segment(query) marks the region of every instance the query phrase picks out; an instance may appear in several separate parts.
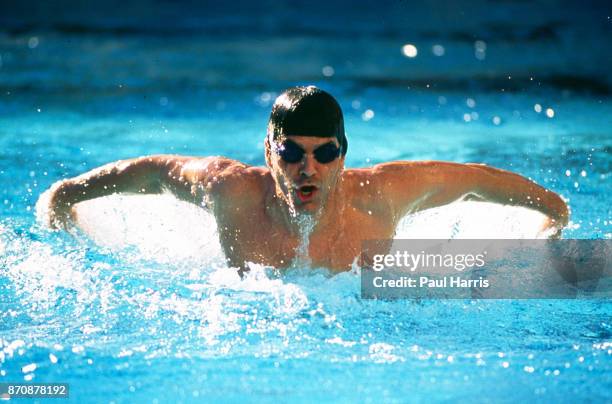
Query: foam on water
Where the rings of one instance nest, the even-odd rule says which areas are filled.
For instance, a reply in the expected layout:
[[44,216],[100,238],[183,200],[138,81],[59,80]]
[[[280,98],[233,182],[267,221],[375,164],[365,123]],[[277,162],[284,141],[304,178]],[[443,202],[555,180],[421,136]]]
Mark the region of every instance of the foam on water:
[[[485,365],[488,379],[503,378],[500,340],[526,332],[525,351],[532,352],[540,334],[547,333],[546,348],[567,345],[567,333],[578,335],[585,332],[585,324],[579,324],[577,330],[569,330],[566,316],[572,315],[576,302],[544,303],[437,301],[370,301],[359,299],[360,278],[358,269],[332,276],[328,271],[301,266],[280,275],[272,269],[253,264],[243,280],[226,265],[218,241],[214,219],[200,208],[179,202],[168,196],[116,196],[83,203],[77,209],[80,229],[100,245],[90,243],[86,237],[73,238],[62,233],[51,233],[35,226],[25,233],[12,223],[4,223],[0,229],[1,273],[0,279],[3,333],[0,342],[0,366],[10,381],[24,378],[70,380],[77,389],[87,386],[91,397],[103,398],[109,391],[83,382],[79,375],[88,374],[92,365],[115,370],[111,379],[132,378],[154,366],[159,377],[183,377],[196,380],[208,397],[219,397],[220,385],[234,392],[228,383],[247,368],[256,368],[267,389],[290,381],[294,372],[268,383],[260,361],[270,361],[300,368],[317,387],[333,376],[326,369],[348,364],[358,373],[364,366],[380,387],[388,378],[383,368],[379,376],[376,366],[395,366],[399,372],[447,368],[450,383],[462,387],[466,381],[452,378],[453,371],[482,378],[476,370]],[[535,232],[539,226],[531,212],[503,207],[492,209],[470,204],[449,206],[447,211],[432,211],[404,219],[398,231],[398,237],[421,234],[462,235],[471,222],[468,206],[477,210],[481,230],[496,228],[493,219],[514,223],[503,235],[518,230]],[[536,359],[529,359],[515,343],[509,366],[531,366],[539,372],[583,356],[590,364],[607,353],[588,342],[561,358],[542,351]],[[494,328],[483,334],[473,331],[521,310],[523,304],[530,312],[548,310],[550,316]],[[213,383],[200,379],[212,362],[216,373],[228,376]],[[599,347],[607,328],[595,324],[590,332]],[[147,387],[159,397],[169,399],[173,394]],[[473,390],[483,391],[476,381],[468,382]],[[424,383],[433,394],[435,385]],[[469,349],[475,339],[477,348]]]
[[[168,262],[176,259],[195,260],[203,264],[223,262],[223,255],[218,239],[216,222],[212,215],[199,207],[177,200],[170,195],[153,196],[149,195],[138,196],[116,195],[77,204],[78,228],[98,244],[118,249],[134,245],[143,256],[162,262]],[[444,207],[432,209],[405,217],[398,226],[395,238],[425,239],[478,238],[488,239],[503,238],[535,238],[547,236],[539,233],[546,217],[540,213],[529,209],[479,202],[458,202]],[[296,266],[308,266],[307,248],[308,238],[316,223],[310,215],[300,215],[297,219],[301,235]],[[37,212],[39,219],[45,215],[44,208],[47,196],[43,195],[38,203]]]

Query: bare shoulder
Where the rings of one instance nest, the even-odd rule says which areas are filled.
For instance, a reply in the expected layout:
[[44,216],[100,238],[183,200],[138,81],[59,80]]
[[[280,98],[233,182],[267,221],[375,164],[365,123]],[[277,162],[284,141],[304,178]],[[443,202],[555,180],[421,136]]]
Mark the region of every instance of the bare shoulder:
[[385,188],[397,186],[399,184],[409,185],[430,184],[448,184],[448,181],[455,181],[469,175],[482,168],[486,168],[485,164],[459,163],[443,161],[428,160],[426,161],[396,161],[378,164],[371,168],[373,177],[375,181]]
[[387,181],[391,181],[395,178],[401,177],[405,180],[411,177],[424,174],[428,172],[434,173],[441,170],[447,164],[453,164],[439,161],[393,161],[378,164],[367,168],[363,168],[349,169],[345,170],[344,177],[347,181],[347,185],[365,187],[362,184],[374,186],[384,186]]
[[246,193],[256,190],[267,172],[266,168],[253,167],[239,161],[220,156],[198,157],[171,155],[151,156],[156,161],[156,165],[160,167],[163,185],[181,199],[199,204],[203,200],[210,202],[218,200],[224,203],[232,203],[231,197],[241,192]]
[[414,172],[424,173],[431,170],[433,172],[443,170],[451,166],[457,166],[461,164],[441,161],[423,160],[425,161],[396,161],[381,163],[376,165],[371,168],[372,172],[377,176],[390,176],[398,174],[404,174]]
[[362,187],[361,183],[363,182],[364,185],[369,185],[369,182],[374,179],[375,171],[374,173],[373,166],[369,168],[355,168],[345,169],[342,175],[342,179],[344,184],[347,188]]
[[363,168],[347,169],[343,172],[342,179],[342,186],[345,193],[345,197],[349,200],[351,205],[356,208],[368,212],[375,212],[379,215],[389,210],[388,202],[378,174],[373,168]]
[[259,167],[249,166],[242,164],[238,164],[236,165],[232,165],[221,171],[216,182],[228,193],[244,193],[261,190],[272,178],[268,169],[264,167]]
[[263,196],[267,183],[272,180],[268,169],[263,167],[253,167],[237,161],[224,158],[223,159],[209,163],[208,173],[202,184],[208,191],[213,198],[220,198],[225,202],[233,205],[253,202]]
[[201,157],[181,156],[156,156],[160,161],[161,165],[165,168],[169,175],[176,179],[185,180],[192,184],[219,185],[223,184],[229,180],[240,178],[244,172],[251,167],[239,161],[220,156]]
[[375,165],[369,168],[349,169],[343,175],[348,195],[352,197],[353,205],[370,210],[379,214],[390,214],[397,218],[403,216],[406,207],[438,188],[447,186],[450,176],[454,180],[461,175],[460,171],[451,168],[462,165],[438,161],[394,161]]
[[171,156],[174,158],[168,159],[167,164],[177,168],[181,170],[181,174],[186,175],[193,175],[203,179],[212,176],[221,176],[247,168],[248,166],[245,164],[235,160],[220,156],[200,157],[178,156]]

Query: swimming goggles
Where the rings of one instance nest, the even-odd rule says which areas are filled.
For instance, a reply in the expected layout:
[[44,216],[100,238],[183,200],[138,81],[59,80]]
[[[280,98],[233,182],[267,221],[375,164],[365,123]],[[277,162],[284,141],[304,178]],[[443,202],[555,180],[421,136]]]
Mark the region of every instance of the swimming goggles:
[[[277,154],[287,163],[297,163],[301,161],[306,151],[303,149],[293,141],[287,139],[280,144],[275,144],[274,148]],[[317,148],[313,151],[314,157],[319,163],[324,164],[330,163],[340,156],[340,149],[333,143],[329,142]]]

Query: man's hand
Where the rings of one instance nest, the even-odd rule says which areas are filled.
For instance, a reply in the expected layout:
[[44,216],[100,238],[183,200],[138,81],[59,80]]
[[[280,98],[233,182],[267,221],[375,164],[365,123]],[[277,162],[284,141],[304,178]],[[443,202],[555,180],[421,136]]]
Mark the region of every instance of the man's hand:
[[74,209],[74,205],[67,200],[68,191],[70,187],[70,180],[62,180],[53,184],[47,192],[48,193],[46,202],[47,206],[43,206],[43,220],[48,227],[55,230],[67,230],[73,225],[76,220],[76,214]]
[[547,217],[541,228],[538,233],[537,237],[542,238],[561,239],[562,229],[568,225],[569,212],[568,215],[560,219],[554,219],[550,217]]
[[80,202],[117,193],[161,193],[160,180],[160,163],[159,158],[145,157],[114,162],[92,170],[74,178],[62,180],[55,183],[42,195],[37,206],[37,215],[49,228],[61,230],[68,230],[76,221],[74,206]]

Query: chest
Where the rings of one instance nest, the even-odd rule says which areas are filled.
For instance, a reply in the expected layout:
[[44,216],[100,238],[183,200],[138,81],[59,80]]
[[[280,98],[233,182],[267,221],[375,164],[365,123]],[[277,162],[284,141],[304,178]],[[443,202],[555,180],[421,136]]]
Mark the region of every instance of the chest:
[[308,238],[291,232],[284,227],[276,223],[264,213],[250,212],[232,212],[217,218],[221,245],[232,266],[242,266],[244,262],[248,261],[281,268],[290,266],[298,256],[302,259],[308,259],[313,267],[323,267],[340,271],[349,269],[355,258],[360,254],[363,240],[372,239],[386,239],[394,236],[395,224],[389,219],[355,209],[346,209],[326,225],[317,225]]

